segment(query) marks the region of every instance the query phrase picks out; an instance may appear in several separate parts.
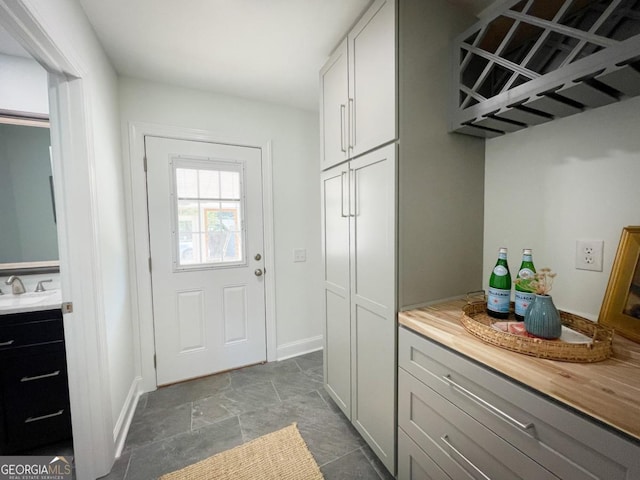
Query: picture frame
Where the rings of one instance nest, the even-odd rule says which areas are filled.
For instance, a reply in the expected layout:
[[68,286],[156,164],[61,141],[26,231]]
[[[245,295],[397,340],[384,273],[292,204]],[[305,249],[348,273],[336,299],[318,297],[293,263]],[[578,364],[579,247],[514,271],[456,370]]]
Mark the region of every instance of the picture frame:
[[623,229],[620,241],[603,301],[598,321],[615,329],[615,333],[640,343],[640,226],[628,226]]

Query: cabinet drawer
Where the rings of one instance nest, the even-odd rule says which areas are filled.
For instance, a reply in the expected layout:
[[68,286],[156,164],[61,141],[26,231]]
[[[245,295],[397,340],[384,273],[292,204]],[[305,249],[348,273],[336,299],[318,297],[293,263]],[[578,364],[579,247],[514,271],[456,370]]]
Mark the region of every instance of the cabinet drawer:
[[400,368],[399,375],[399,406],[398,419],[399,425],[439,466],[453,478],[470,478],[556,480],[556,477],[504,440],[489,430],[430,388]]
[[68,389],[65,351],[54,352],[9,358],[3,362],[2,379],[4,402],[8,409],[10,405],[16,404],[25,409],[30,405],[39,405],[44,402],[48,403],[54,400],[65,405],[68,401]]
[[63,324],[61,317],[41,320],[29,321],[22,323],[0,325],[0,352],[17,348],[53,342],[62,342],[64,338]]
[[424,451],[422,451],[418,446],[402,429],[398,429],[398,480],[452,480]]
[[3,448],[9,453],[21,451],[63,440],[71,437],[71,419],[68,405],[65,407],[51,405],[50,407],[42,410],[36,414],[30,415],[23,414],[19,415],[12,415],[7,411],[6,428],[6,435],[9,443]]
[[5,418],[5,433],[8,443],[7,451],[12,452],[31,448],[70,437],[71,432],[65,351],[61,351],[30,355],[23,355],[6,359],[2,365],[2,399]]
[[627,480],[640,477],[640,447],[609,430],[600,426],[545,398],[499,375],[408,330],[401,327],[399,337],[399,365],[425,384],[492,431],[563,479],[586,479]]

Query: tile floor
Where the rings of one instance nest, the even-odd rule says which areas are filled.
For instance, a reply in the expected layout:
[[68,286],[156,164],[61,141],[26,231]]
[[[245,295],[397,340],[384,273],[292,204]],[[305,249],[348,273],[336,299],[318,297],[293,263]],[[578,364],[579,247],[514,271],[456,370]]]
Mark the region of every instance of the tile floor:
[[342,479],[360,479],[387,480],[392,478],[359,435],[325,392],[322,383],[322,352],[318,351],[284,361],[259,365],[162,388],[141,397],[121,457],[105,480],[150,480],[289,425],[297,421],[299,430],[327,480]]

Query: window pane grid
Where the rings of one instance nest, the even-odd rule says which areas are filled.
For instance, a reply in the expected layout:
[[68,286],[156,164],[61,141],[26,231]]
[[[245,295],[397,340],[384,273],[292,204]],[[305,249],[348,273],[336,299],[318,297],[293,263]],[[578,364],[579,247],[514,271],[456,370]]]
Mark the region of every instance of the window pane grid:
[[244,261],[243,209],[241,197],[241,171],[215,169],[179,167],[175,169],[178,237],[178,266],[219,265],[240,263]]

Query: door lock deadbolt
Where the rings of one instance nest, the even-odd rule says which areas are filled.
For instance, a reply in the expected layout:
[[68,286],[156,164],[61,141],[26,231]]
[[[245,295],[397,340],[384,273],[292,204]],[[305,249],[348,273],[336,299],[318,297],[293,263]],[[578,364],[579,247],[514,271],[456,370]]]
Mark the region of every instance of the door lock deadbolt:
[[255,255],[254,259],[257,261],[261,260],[262,257],[261,254],[260,255],[259,253]]

